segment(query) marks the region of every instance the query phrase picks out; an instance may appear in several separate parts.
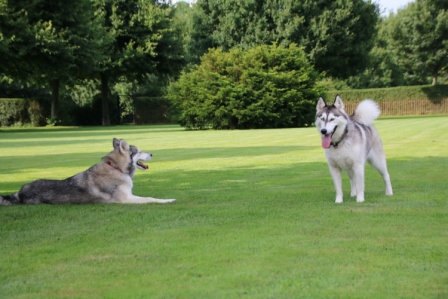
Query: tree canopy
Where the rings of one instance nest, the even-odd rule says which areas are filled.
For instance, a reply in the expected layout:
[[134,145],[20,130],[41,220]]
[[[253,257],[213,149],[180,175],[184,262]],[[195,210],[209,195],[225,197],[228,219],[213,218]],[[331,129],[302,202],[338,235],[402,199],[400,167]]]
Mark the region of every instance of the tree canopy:
[[399,11],[396,16],[392,16],[393,27],[391,31],[391,42],[395,49],[399,64],[406,70],[408,76],[413,76],[416,82],[424,82],[429,75],[433,78],[433,84],[436,84],[437,78],[442,72],[447,70],[448,64],[448,5],[446,1],[434,0],[418,0],[415,2],[411,2],[406,9]]
[[[381,18],[377,3],[370,0],[328,0],[310,1],[276,0],[198,0],[191,4],[166,0],[81,0],[72,2],[40,0],[18,1],[0,0],[0,91],[2,95],[52,94],[51,117],[58,117],[59,93],[62,92],[62,114],[66,115],[65,108],[71,105],[101,107],[104,125],[110,124],[110,114],[120,108],[125,114],[134,111],[134,99],[159,97],[165,94],[168,83],[177,81],[182,68],[184,72],[176,88],[180,92],[186,92],[179,86],[188,85],[187,74],[192,71],[191,79],[197,77],[199,70],[207,71],[218,86],[223,87],[225,82],[236,85],[231,94],[240,93],[241,81],[231,81],[224,74],[227,70],[208,70],[203,64],[211,59],[226,61],[231,56],[248,68],[247,62],[258,64],[257,60],[245,53],[269,51],[278,52],[293,45],[303,52],[299,54],[320,77],[312,80],[325,81],[326,87],[369,88],[419,84],[437,83],[437,77],[446,80],[448,73],[448,5],[446,0],[416,0],[397,12]],[[263,127],[267,118],[274,127],[307,124],[300,119],[288,120],[289,116],[279,113],[276,105],[264,105],[277,111],[270,115],[244,108],[237,115],[238,107],[227,111],[229,104],[213,107],[234,117],[227,123],[205,125],[226,128],[256,126]],[[283,93],[287,94],[291,77],[284,77],[286,87],[280,87],[275,76],[270,77],[255,67],[256,76],[274,80],[278,106],[285,102]],[[249,100],[255,94],[262,99],[273,92],[267,89],[272,84],[265,80],[265,88],[250,95]],[[249,110],[259,117],[257,121],[243,122]],[[276,123],[274,114],[286,119],[286,123]],[[226,63],[216,63],[214,68],[229,67]],[[177,104],[176,108],[185,107],[191,113],[191,106]],[[244,86],[256,90],[248,80]],[[188,95],[201,103],[197,95]],[[205,96],[197,87],[194,91]],[[22,94],[15,91],[24,88]]]
[[97,62],[101,83],[103,118],[103,125],[110,124],[108,108],[110,88],[109,86],[110,80],[116,82],[123,76],[127,82],[141,82],[150,74],[156,74],[162,76],[179,72],[183,64],[182,46],[170,23],[173,16],[172,7],[162,2],[151,0],[135,0],[131,1],[125,0],[95,0],[95,5],[97,12],[97,18],[108,37],[107,41],[103,49],[103,60]]
[[6,41],[7,51],[3,52],[5,64],[4,73],[11,77],[25,82],[32,81],[42,85],[47,84],[51,86],[53,98],[51,116],[56,118],[58,110],[59,81],[66,82],[72,78],[78,76],[94,63],[98,51],[95,30],[91,25],[93,14],[91,2],[87,0],[70,2],[62,1],[34,0],[32,1],[9,1],[3,5],[2,17],[0,23],[1,32]]
[[230,0],[217,1],[200,0],[194,5],[191,51],[198,57],[207,52],[208,48],[220,47],[225,51],[235,47],[246,49],[259,45],[276,43],[280,45],[286,45],[293,43],[304,47],[307,57],[319,72],[325,72],[331,76],[343,78],[356,74],[363,70],[367,63],[367,55],[373,45],[373,40],[376,30],[375,26],[379,18],[378,8],[375,4],[361,0],[348,0],[296,1],[276,0],[266,1],[248,0],[244,1]]

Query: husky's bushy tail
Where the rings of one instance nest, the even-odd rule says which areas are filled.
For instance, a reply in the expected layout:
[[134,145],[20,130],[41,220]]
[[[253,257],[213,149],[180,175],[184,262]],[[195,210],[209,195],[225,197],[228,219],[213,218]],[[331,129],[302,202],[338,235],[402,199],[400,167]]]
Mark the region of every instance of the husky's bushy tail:
[[377,103],[372,100],[368,99],[366,99],[361,102],[356,108],[352,116],[353,120],[364,125],[371,125],[375,119],[377,119],[381,113],[381,112],[377,104]]

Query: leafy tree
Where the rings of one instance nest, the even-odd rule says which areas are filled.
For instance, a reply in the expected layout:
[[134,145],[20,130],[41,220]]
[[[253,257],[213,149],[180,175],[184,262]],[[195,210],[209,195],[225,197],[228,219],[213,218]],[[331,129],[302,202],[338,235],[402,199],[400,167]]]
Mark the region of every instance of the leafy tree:
[[378,88],[398,86],[405,84],[402,68],[397,64],[397,56],[391,44],[390,29],[390,18],[385,18],[380,20],[378,27],[378,33],[374,40],[374,46],[369,54],[367,68],[361,73],[346,80],[351,88]]
[[191,43],[192,18],[193,10],[187,2],[180,1],[175,4],[172,26],[175,31],[178,38],[182,42],[184,55],[185,55],[185,61],[187,64],[193,62],[193,59],[189,53],[188,47]]
[[275,42],[282,45],[293,43],[303,46],[308,57],[318,71],[325,72],[331,76],[343,78],[355,74],[364,69],[366,65],[368,53],[372,47],[372,39],[375,33],[375,26],[379,17],[379,11],[377,5],[363,0],[331,0],[309,1],[271,0],[260,1],[254,0],[241,1],[235,0],[198,0],[194,7],[192,41],[190,48],[191,53],[199,57],[210,48],[221,47],[226,51],[234,47],[240,47],[247,50],[255,45],[268,44]]
[[319,93],[315,85],[317,75],[313,68],[307,61],[304,51],[293,43],[286,47],[274,45],[270,46],[258,46],[247,51],[235,48],[226,53],[219,49],[212,50],[203,56],[200,64],[190,72],[182,74],[178,82],[171,86],[168,94],[179,114],[178,119],[181,125],[188,128],[197,129],[211,128],[220,129],[276,128],[308,126],[312,123],[314,116],[314,105]]
[[[33,81],[39,85],[50,85],[52,92],[52,103],[51,116],[56,119],[58,112],[59,86],[61,81],[66,82],[81,74],[92,65],[96,57],[97,37],[92,29],[93,12],[90,0],[83,0],[70,2],[59,0],[54,1],[44,0],[34,0],[30,1],[9,1],[1,6],[3,18],[0,22],[0,29],[7,48],[2,52],[5,56],[7,62],[3,73],[15,79],[29,82]],[[0,46],[0,51],[6,48]]]
[[108,42],[103,49],[104,58],[98,61],[96,65],[101,81],[103,125],[110,125],[108,108],[110,89],[109,85],[124,76],[129,82],[140,82],[146,78],[147,74],[156,74],[160,76],[168,76],[180,71],[183,65],[182,46],[171,26],[171,21],[173,12],[171,6],[164,2],[155,0],[95,0],[95,6],[97,10],[97,18],[106,32]]
[[437,83],[437,77],[448,70],[448,5],[446,1],[436,0],[418,0],[415,2],[411,2],[406,9],[399,10],[396,16],[392,16],[393,28],[391,32],[391,41],[399,60],[399,64],[406,71],[406,75],[412,79],[417,83],[425,83],[427,77],[433,77],[432,81],[433,85]]

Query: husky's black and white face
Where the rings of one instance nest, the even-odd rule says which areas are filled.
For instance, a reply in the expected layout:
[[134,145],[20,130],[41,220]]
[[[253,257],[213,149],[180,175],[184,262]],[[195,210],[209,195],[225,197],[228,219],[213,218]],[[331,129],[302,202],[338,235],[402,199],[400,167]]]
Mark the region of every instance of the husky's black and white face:
[[348,117],[344,109],[344,105],[341,98],[337,95],[334,102],[332,105],[327,105],[322,97],[320,97],[316,107],[316,118],[315,123],[318,130],[321,134],[322,138],[322,148],[328,148],[338,140],[337,137],[342,136],[348,121]]
[[147,165],[140,161],[148,161],[152,159],[152,154],[150,153],[142,152],[138,147],[131,145],[130,144],[131,158],[132,160],[134,165],[136,165],[138,169],[144,170],[148,169],[148,165]]
[[113,144],[114,150],[105,157],[103,158],[107,162],[111,162],[112,165],[117,169],[128,174],[132,177],[137,169],[144,170],[148,170],[148,166],[141,161],[149,161],[152,157],[151,153],[142,152],[137,146],[130,145],[123,139],[119,140],[114,137]]

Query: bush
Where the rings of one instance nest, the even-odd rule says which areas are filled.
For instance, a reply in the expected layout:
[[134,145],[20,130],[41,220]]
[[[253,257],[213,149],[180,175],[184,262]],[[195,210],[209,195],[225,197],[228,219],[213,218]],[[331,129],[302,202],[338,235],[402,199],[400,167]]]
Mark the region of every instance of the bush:
[[28,99],[18,98],[0,98],[0,126],[21,126],[26,124],[30,124],[33,126],[40,126],[45,125],[45,120],[43,116],[45,108],[41,101],[44,102],[42,99],[33,98]]
[[45,120],[42,113],[42,109],[40,103],[36,100],[30,100],[28,103],[28,109],[27,109],[30,120],[32,126],[41,126],[45,124]]
[[9,99],[0,99],[0,122],[1,126],[10,126],[16,123],[21,123],[21,124],[25,123],[27,117],[26,112],[26,100],[19,98],[13,98]]
[[244,52],[239,49],[234,49],[227,53],[223,53],[220,49],[211,50],[201,58],[201,64],[188,73],[183,73],[178,81],[169,89],[168,96],[173,102],[179,123],[183,126],[190,129],[203,129],[207,128],[222,129],[279,128],[309,126],[313,121],[315,112],[314,107],[319,93],[316,86],[317,75],[313,68],[307,61],[303,50],[295,45],[291,45],[287,48],[275,45],[270,46],[259,46]]

